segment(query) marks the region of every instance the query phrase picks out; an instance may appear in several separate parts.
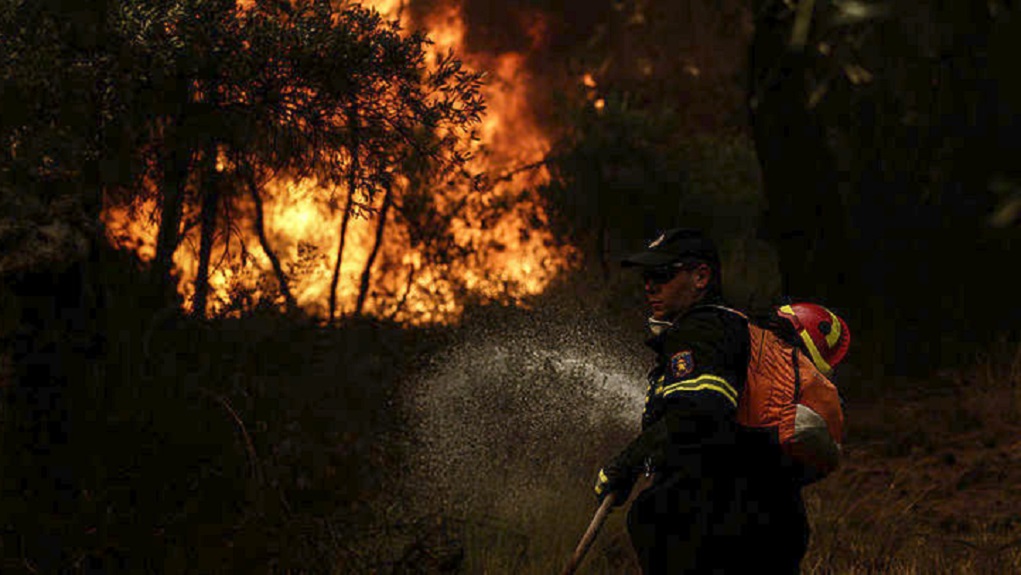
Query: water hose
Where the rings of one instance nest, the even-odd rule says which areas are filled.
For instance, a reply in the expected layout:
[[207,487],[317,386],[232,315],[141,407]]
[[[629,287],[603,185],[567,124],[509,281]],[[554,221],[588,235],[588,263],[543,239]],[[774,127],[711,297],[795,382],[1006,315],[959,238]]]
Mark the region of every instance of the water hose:
[[579,542],[569,563],[562,572],[562,575],[572,575],[580,564],[597,535],[610,512],[616,499],[616,493],[610,493],[603,499],[602,503],[596,512],[586,531]]

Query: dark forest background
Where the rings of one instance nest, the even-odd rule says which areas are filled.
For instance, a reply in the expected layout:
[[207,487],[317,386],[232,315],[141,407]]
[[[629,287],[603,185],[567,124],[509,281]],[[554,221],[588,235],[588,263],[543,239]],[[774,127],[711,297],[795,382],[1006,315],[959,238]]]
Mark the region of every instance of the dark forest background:
[[[387,488],[387,467],[398,455],[379,451],[379,428],[399,436],[400,422],[385,408],[395,391],[356,383],[390,381],[456,336],[456,326],[411,327],[360,315],[324,325],[296,311],[278,263],[279,289],[291,311],[253,309],[233,319],[181,313],[170,265],[188,212],[208,240],[230,223],[231,197],[258,199],[267,177],[283,169],[365,189],[362,208],[392,191],[395,174],[410,175],[427,190],[451,174],[466,180],[464,139],[484,112],[478,74],[464,69],[456,56],[426,70],[419,37],[403,35],[376,14],[344,3],[256,1],[247,21],[235,18],[234,2],[189,0],[68,2],[3,0],[0,11],[0,335],[3,339],[2,572],[257,569],[234,561],[233,545],[245,546],[255,563],[299,570],[336,550],[323,542],[345,530],[316,518],[323,501],[357,519],[359,496]],[[614,321],[631,322],[641,299],[614,261],[663,227],[682,225],[706,228],[738,269],[727,289],[738,305],[763,308],[783,296],[822,302],[847,318],[856,339],[852,362],[865,377],[849,393],[872,397],[890,376],[919,376],[972,363],[996,342],[1016,341],[1021,311],[1013,250],[1021,233],[1021,87],[1014,60],[1021,51],[1021,15],[1015,1],[592,2],[519,0],[498,6],[469,0],[462,5],[473,52],[525,51],[535,79],[530,97],[554,144],[543,164],[553,176],[541,190],[558,241],[578,247],[581,261],[532,306],[584,298]],[[147,267],[106,244],[102,206],[147,194],[158,202],[161,225],[156,259]],[[427,224],[439,216],[425,205],[405,213],[441,264],[445,238],[430,236]],[[507,304],[477,303],[464,322],[504,312]],[[420,22],[441,3],[412,1],[405,8]],[[195,295],[208,289],[209,245]],[[328,457],[310,446],[330,442],[345,446]],[[348,410],[339,423],[325,405]],[[226,150],[227,169],[214,169],[221,150]],[[393,90],[374,93],[378,78]]]

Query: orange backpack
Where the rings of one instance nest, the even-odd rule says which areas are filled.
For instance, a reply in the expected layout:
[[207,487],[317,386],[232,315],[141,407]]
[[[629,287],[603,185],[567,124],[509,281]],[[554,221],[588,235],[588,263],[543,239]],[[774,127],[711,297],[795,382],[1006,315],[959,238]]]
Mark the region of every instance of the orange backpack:
[[[750,352],[745,389],[738,401],[737,418],[739,425],[751,429],[773,431],[781,449],[796,465],[801,473],[803,483],[811,483],[831,473],[839,464],[844,428],[843,409],[838,391],[831,381],[817,369],[807,354],[772,331],[748,321],[750,340]],[[740,315],[748,320],[747,316],[729,308],[722,308]]]

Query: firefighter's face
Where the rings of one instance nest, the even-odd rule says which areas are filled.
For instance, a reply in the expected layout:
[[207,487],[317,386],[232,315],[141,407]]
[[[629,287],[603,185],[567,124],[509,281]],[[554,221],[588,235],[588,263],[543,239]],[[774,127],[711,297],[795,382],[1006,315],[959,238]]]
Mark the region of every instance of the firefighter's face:
[[691,308],[703,297],[711,277],[711,269],[705,263],[694,263],[671,269],[667,268],[644,271],[643,276],[646,297],[651,309],[651,314],[654,319],[668,321]]

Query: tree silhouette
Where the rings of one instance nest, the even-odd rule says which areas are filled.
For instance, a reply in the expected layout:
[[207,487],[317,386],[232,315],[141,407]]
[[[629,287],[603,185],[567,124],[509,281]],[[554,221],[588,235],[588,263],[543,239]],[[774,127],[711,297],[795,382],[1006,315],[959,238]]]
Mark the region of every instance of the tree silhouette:
[[[143,196],[158,203],[159,230],[150,274],[165,293],[174,290],[173,259],[186,230],[197,225],[200,233],[198,266],[192,310],[204,315],[208,299],[208,280],[214,243],[230,241],[230,222],[237,217],[239,201],[247,196],[256,203],[257,237],[273,264],[280,291],[290,306],[294,305],[285,273],[266,238],[262,213],[263,186],[275,176],[315,179],[323,190],[342,188],[345,198],[335,268],[339,271],[347,222],[357,213],[374,214],[374,198],[380,190],[389,188],[411,153],[427,159],[428,169],[458,173],[468,158],[466,142],[484,107],[478,92],[480,75],[463,70],[452,54],[431,65],[425,60],[427,40],[423,34],[405,34],[395,22],[384,22],[378,13],[355,5],[338,11],[325,1],[297,2],[293,6],[262,2],[240,11],[232,0],[166,0],[152,3],[111,2],[104,17],[110,22],[115,45],[120,46],[116,70],[103,80],[126,102],[117,109],[102,112],[122,116],[125,135],[133,136],[131,150],[117,149],[124,162],[137,167],[114,200],[125,203]],[[333,315],[337,277],[335,272],[330,307]]]
[[[918,371],[965,357],[945,342],[976,343],[974,335],[1011,327],[995,305],[1003,300],[1004,282],[989,276],[1010,245],[1003,239],[993,241],[983,224],[992,212],[991,177],[1012,172],[1004,158],[1017,148],[1007,126],[1016,124],[1016,107],[1007,88],[1017,81],[992,65],[1007,55],[993,40],[1001,38],[1013,11],[1007,4],[960,2],[815,3],[814,10],[799,12],[781,2],[757,2],[755,38],[751,46],[750,87],[751,116],[769,204],[766,234],[779,248],[787,292],[800,297],[822,297],[854,314],[852,322],[880,348],[875,363],[900,372]],[[796,20],[804,22],[801,47],[793,41]]]

